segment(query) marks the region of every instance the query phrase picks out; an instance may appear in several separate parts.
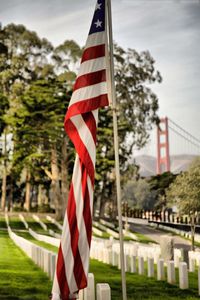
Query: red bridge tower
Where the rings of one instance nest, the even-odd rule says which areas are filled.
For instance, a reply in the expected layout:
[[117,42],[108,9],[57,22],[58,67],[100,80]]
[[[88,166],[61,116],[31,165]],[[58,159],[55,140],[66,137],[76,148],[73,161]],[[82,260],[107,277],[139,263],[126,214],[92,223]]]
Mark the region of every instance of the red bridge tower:
[[168,122],[168,118],[166,117],[160,119],[160,123],[157,127],[157,174],[160,174],[167,171],[170,171],[170,166],[169,147],[169,139]]

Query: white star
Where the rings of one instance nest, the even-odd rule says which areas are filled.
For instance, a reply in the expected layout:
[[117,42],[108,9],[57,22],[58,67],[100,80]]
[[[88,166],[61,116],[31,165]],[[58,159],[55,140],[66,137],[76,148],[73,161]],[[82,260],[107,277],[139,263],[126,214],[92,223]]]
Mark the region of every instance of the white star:
[[99,9],[100,11],[102,3],[98,4],[100,3],[97,2],[95,10],[98,10]]
[[103,26],[102,25],[102,20],[101,22],[98,18],[97,22],[93,23],[96,24],[96,28]]

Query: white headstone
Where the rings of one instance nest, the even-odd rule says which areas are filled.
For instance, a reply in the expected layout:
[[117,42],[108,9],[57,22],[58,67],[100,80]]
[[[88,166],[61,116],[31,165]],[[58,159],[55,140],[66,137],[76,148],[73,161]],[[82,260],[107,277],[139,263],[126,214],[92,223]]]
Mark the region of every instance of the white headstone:
[[110,286],[106,283],[102,283],[100,284],[101,283],[97,284],[97,300],[111,300],[111,293]]
[[165,276],[164,269],[164,259],[159,259],[157,265],[157,280],[164,280]]
[[189,271],[191,272],[195,272],[195,268],[196,262],[195,258],[191,257],[189,257]]
[[88,276],[88,284],[87,288],[84,289],[84,299],[91,300],[95,300],[95,292],[94,279],[94,275],[91,273],[89,273]]
[[176,282],[175,275],[175,270],[174,261],[168,261],[167,264],[167,282],[171,284],[174,284]]
[[138,273],[141,275],[145,274],[144,273],[144,258],[139,256],[138,259]]
[[180,289],[188,289],[189,285],[188,287],[188,274],[187,263],[185,262],[181,262],[179,265],[179,285]]
[[136,273],[136,256],[130,256],[130,269],[131,273]]
[[154,259],[153,258],[149,258],[148,256],[148,264],[147,262],[148,266],[148,277],[154,277]]

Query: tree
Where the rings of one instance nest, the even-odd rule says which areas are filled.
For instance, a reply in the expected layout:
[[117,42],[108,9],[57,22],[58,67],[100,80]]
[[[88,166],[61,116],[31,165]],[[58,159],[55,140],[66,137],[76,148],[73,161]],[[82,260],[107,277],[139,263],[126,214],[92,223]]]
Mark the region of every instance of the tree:
[[[40,184],[39,180],[45,172],[51,178],[53,169],[57,175],[56,187],[57,195],[62,194],[61,190],[67,190],[66,186],[59,190],[61,177],[63,182],[66,177],[65,170],[66,162],[71,175],[71,159],[73,155],[71,146],[64,136],[63,127],[63,118],[71,92],[77,68],[77,63],[83,51],[75,41],[66,41],[54,49],[52,45],[45,39],[40,39],[35,32],[29,31],[22,25],[9,24],[1,30],[1,43],[7,47],[1,57],[0,66],[0,87],[10,103],[10,107],[7,117],[7,123],[13,135],[14,144],[13,157],[13,174],[19,177],[24,166],[28,167],[30,173],[27,177],[27,183]],[[125,50],[115,45],[115,75],[118,104],[118,116],[120,151],[120,166],[124,184],[128,180],[126,175],[131,169],[129,161],[134,146],[141,147],[146,143],[153,123],[158,123],[157,111],[158,107],[158,99],[150,88],[150,84],[161,81],[161,76],[155,69],[155,62],[148,51],[139,53],[131,49]],[[115,200],[115,188],[114,159],[112,113],[110,107],[100,111],[100,117],[97,147],[97,157],[95,195],[96,200],[100,198],[102,210],[105,202],[111,199]],[[62,97],[59,98],[57,92],[62,86]],[[64,90],[68,92],[64,100]],[[55,162],[54,169],[51,162]],[[60,142],[65,139],[65,143]],[[41,166],[42,170],[38,171]]]
[[[161,82],[161,76],[159,72],[155,70],[155,62],[148,51],[139,53],[131,48],[126,51],[115,44],[115,49],[114,53],[115,59],[115,76],[117,99],[117,103],[119,138],[119,149],[121,174],[124,175],[129,170],[130,166],[129,160],[132,154],[133,147],[142,148],[146,143],[149,136],[149,132],[152,128],[153,124],[156,124],[160,121],[157,115],[158,105],[158,98],[152,91],[149,86],[155,82]],[[103,209],[106,201],[110,201],[111,197],[115,202],[115,180],[113,175],[111,180],[109,174],[113,174],[114,162],[113,131],[112,116],[112,112],[110,108],[106,108],[100,111],[99,127],[97,136],[98,140],[97,147],[97,161],[96,165],[97,175],[97,183],[95,189],[96,201],[99,197],[102,203],[101,208]],[[102,215],[104,214],[100,211]]]
[[[54,200],[57,218],[61,218],[65,210],[67,194],[62,195],[62,188],[60,188],[60,181],[62,177],[61,185],[64,185],[64,182],[68,182],[68,178],[64,178],[63,171],[61,177],[59,169],[61,165],[61,169],[68,170],[65,162],[67,153],[66,149],[62,153],[62,149],[66,143],[65,134],[63,128],[63,122],[67,103],[69,100],[69,95],[66,94],[63,84],[55,79],[41,80],[37,80],[27,87],[22,96],[18,97],[19,107],[15,113],[9,117],[9,121],[13,128],[13,132],[15,144],[16,144],[14,154],[14,167],[26,164],[27,176],[27,181],[28,195],[25,204],[28,211],[30,208],[30,181],[31,179],[42,175],[44,178],[44,171],[52,183],[52,197]],[[49,171],[49,164],[51,167],[51,171]],[[39,183],[43,183],[41,179]],[[65,199],[63,206],[63,198]]]
[[195,218],[200,211],[200,156],[192,163],[188,171],[184,172],[177,176],[174,182],[170,186],[166,193],[167,197],[168,203],[177,206],[179,212],[190,215],[191,219],[191,224],[192,246],[192,250],[194,250],[194,244],[195,226],[196,218]]
[[140,209],[149,210],[153,209],[154,205],[154,197],[152,197],[152,193],[151,193],[149,184],[148,183],[145,179],[141,179],[137,180],[129,180],[125,185],[122,192],[122,200],[128,202],[128,205],[132,208],[136,208]]
[[166,194],[166,190],[173,181],[175,180],[176,176],[176,175],[170,172],[165,172],[159,175],[153,176],[148,180],[148,182],[153,196],[154,194],[154,208],[162,210],[166,208],[167,206]]

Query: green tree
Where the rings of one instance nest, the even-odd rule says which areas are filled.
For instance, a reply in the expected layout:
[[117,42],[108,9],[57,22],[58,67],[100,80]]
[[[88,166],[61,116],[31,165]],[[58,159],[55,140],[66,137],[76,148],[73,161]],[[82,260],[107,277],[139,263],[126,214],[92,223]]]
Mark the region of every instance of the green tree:
[[190,215],[191,219],[191,224],[192,246],[192,250],[194,250],[195,221],[197,219],[195,218],[200,211],[200,158],[197,158],[191,165],[188,171],[182,173],[176,177],[175,181],[171,184],[166,193],[167,197],[168,203],[177,206],[180,213],[186,214]]
[[136,208],[140,209],[149,210],[153,209],[154,205],[154,197],[152,196],[152,192],[150,191],[150,187],[148,183],[145,179],[141,179],[137,180],[129,180],[124,186],[122,193],[122,197],[123,201],[126,201],[131,208]]
[[[130,165],[129,161],[134,147],[140,148],[144,146],[148,140],[150,131],[153,125],[159,122],[157,114],[158,106],[158,98],[150,88],[150,84],[157,82],[161,82],[161,75],[155,68],[155,62],[148,51],[139,53],[132,49],[126,51],[115,44],[115,78],[117,98],[118,125],[119,133],[119,145],[120,165],[122,177],[128,172]],[[115,184],[114,175],[110,180],[110,174],[113,174],[114,162],[113,131],[112,116],[112,112],[110,108],[106,108],[100,111],[100,118],[98,130],[97,162],[96,166],[97,174],[97,184],[95,188],[96,196],[102,203],[101,208],[103,209],[106,202],[111,200],[115,201]],[[100,208],[100,214],[103,215],[103,213]]]
[[[25,165],[28,170],[27,184],[32,177],[36,183],[38,177],[42,177],[41,172],[46,173],[51,178],[53,170],[57,173],[57,178],[64,177],[64,160],[66,163],[66,156],[71,157],[71,152],[66,150],[66,144],[70,151],[71,147],[68,143],[62,144],[61,140],[65,139],[61,120],[67,105],[69,96],[71,92],[77,66],[82,50],[75,41],[67,41],[55,48],[45,39],[40,39],[35,32],[29,31],[22,25],[9,24],[0,31],[0,42],[8,49],[2,55],[0,63],[0,86],[4,96],[8,97],[10,108],[6,119],[14,139],[13,163],[18,178]],[[157,112],[158,106],[158,99],[150,88],[150,84],[161,81],[161,76],[155,68],[155,62],[148,51],[139,53],[131,49],[125,50],[115,45],[115,76],[118,104],[119,141],[120,145],[120,165],[124,183],[128,180],[126,174],[130,172],[131,167],[129,161],[133,147],[144,147],[153,124],[158,122]],[[106,200],[115,199],[114,160],[112,119],[112,112],[110,107],[100,111],[100,119],[97,148],[96,186],[95,191],[96,199],[100,199],[103,208]],[[59,185],[60,179],[56,181],[56,194],[60,195]],[[62,87],[62,97],[58,97],[58,89]],[[67,90],[67,99],[64,99],[64,89]],[[52,170],[52,161],[57,162]],[[43,171],[38,172],[40,165]],[[64,102],[59,103],[58,98]],[[62,145],[61,149],[58,145]]]
[[155,199],[154,200],[154,208],[162,210],[166,208],[167,206],[166,194],[166,190],[173,181],[175,180],[176,176],[176,175],[170,172],[165,172],[159,175],[153,176],[148,180],[151,192]]

